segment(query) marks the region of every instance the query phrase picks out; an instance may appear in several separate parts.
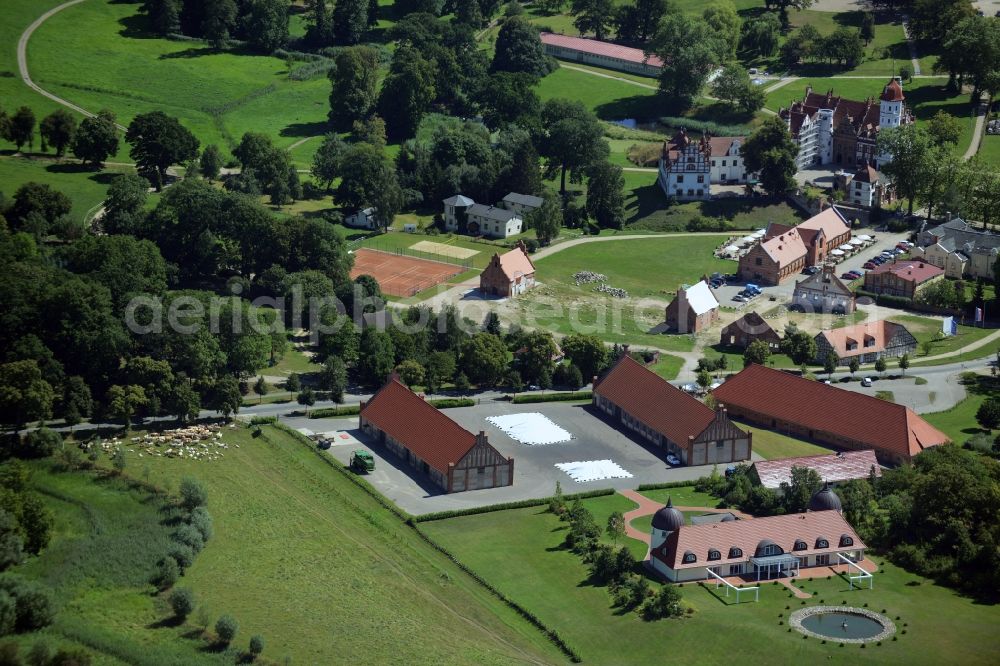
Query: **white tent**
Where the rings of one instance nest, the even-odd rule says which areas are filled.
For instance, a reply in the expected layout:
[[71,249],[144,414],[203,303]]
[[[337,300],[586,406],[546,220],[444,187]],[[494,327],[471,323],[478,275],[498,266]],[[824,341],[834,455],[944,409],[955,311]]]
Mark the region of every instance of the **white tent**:
[[754,237],[759,238],[760,238],[766,235],[766,230],[764,229],[758,229],[753,235]]
[[858,240],[859,239],[863,241],[871,241],[872,237],[868,235],[863,234],[858,236]]
[[726,247],[725,246],[724,251],[727,253],[736,253],[739,251],[739,247],[735,245],[730,245]]
[[848,243],[847,244],[841,245],[838,249],[842,250],[846,252],[848,251],[852,251],[854,249],[852,245]]
[[839,249],[835,249],[830,251],[831,256],[832,255],[838,256],[842,256],[846,253],[845,252]]
[[850,241],[850,245],[857,247],[857,246],[861,246],[865,244],[865,241],[860,239],[861,238],[855,238]]
[[743,245],[748,245],[753,243],[757,240],[754,236],[750,235],[751,236],[746,236],[740,240],[740,244]]

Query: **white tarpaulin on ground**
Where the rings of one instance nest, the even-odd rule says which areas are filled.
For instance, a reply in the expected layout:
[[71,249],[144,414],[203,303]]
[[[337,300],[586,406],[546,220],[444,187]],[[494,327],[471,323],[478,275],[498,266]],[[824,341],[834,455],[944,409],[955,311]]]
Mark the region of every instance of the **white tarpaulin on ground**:
[[735,245],[730,245],[725,248],[725,252],[730,253],[735,253],[739,251],[739,247]]
[[859,239],[865,241],[871,241],[872,237],[868,235],[864,234],[858,236]]
[[537,445],[550,444],[569,441],[573,438],[570,433],[557,425],[541,413],[523,413],[489,417],[485,419],[516,441],[529,445]]
[[754,232],[753,236],[757,238],[760,238],[766,235],[766,230],[764,229],[759,229]]
[[846,253],[839,249],[835,249],[830,251],[831,256],[832,255],[838,256],[842,256]]
[[585,482],[615,478],[632,478],[632,475],[611,460],[598,460],[596,461],[584,461],[554,464],[556,467],[570,475],[576,482]]
[[849,243],[847,243],[840,246],[839,245],[839,249],[846,251],[850,251],[854,249]]
[[855,238],[850,241],[851,246],[860,246],[865,244],[865,241],[859,238]]

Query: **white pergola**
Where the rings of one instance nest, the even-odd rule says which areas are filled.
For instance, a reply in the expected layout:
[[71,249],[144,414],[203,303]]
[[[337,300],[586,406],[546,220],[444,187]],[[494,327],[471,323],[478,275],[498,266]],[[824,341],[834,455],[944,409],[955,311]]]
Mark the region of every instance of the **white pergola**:
[[721,584],[726,586],[726,597],[728,597],[730,590],[735,591],[736,597],[736,602],[740,604],[740,593],[745,592],[754,591],[755,602],[759,602],[759,586],[748,587],[744,588],[738,587],[732,584],[710,569],[706,568],[706,572],[712,577],[716,579],[716,590],[719,586]]
[[[860,567],[856,562],[840,553],[836,553],[840,560],[848,565],[848,576],[850,584],[850,589],[854,590],[854,582],[857,580],[863,580],[867,579],[869,584],[869,589],[873,589],[873,575]],[[852,568],[857,569],[859,573],[852,575],[850,572]]]

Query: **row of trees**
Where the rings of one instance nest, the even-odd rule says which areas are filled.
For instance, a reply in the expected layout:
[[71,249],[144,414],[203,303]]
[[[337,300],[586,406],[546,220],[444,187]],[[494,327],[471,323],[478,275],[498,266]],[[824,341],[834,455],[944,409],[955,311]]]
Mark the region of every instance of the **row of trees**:
[[23,105],[9,115],[0,106],[0,138],[11,142],[19,152],[25,146],[33,149],[37,130],[41,138],[40,148],[44,152],[51,148],[57,157],[62,157],[69,151],[84,163],[100,165],[118,151],[119,139],[114,115],[109,111],[102,111],[95,116],[86,118],[78,124],[75,117],[65,109],[56,110],[38,122],[32,109]]
[[231,39],[244,40],[251,48],[264,53],[270,53],[288,43],[289,0],[144,0],[143,5],[150,31],[162,35],[180,34],[206,39],[217,48],[221,48]]
[[[821,35],[817,28],[811,24],[806,24],[792,33],[781,47],[780,51],[782,63],[790,67],[809,61],[817,61],[835,64],[846,67],[854,67],[864,59],[864,44],[874,37],[874,22],[865,22],[861,31],[843,26],[828,35]],[[776,48],[767,55],[772,55],[777,52]]]

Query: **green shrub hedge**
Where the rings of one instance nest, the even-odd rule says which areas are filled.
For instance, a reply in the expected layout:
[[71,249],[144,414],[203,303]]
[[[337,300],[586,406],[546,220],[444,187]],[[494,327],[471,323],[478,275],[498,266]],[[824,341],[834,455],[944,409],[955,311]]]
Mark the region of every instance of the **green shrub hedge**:
[[467,407],[477,405],[477,400],[472,398],[443,398],[441,399],[434,399],[427,401],[433,406],[439,409],[443,409],[461,407]]
[[643,491],[664,489],[680,487],[693,486],[694,484],[694,480],[689,480],[685,481],[680,481],[657,483],[641,484],[637,487],[637,491]]
[[312,410],[309,414],[309,419],[322,418],[328,418],[341,416],[356,415],[360,413],[360,404],[355,405],[348,405],[337,407],[325,407]]
[[276,423],[278,419],[276,416],[255,416],[250,419],[250,425],[262,425]]
[[[487,513],[504,510],[546,505],[554,498],[544,497],[496,504],[465,509],[436,512],[412,517],[413,523],[427,522],[463,516]],[[568,495],[564,495],[564,499],[568,502],[576,500],[611,495],[616,491],[610,488]],[[691,485],[689,481],[686,485]]]
[[538,403],[562,401],[588,401],[592,399],[592,391],[578,391],[576,392],[548,393],[542,394],[522,394],[514,396],[512,402],[516,404]]

